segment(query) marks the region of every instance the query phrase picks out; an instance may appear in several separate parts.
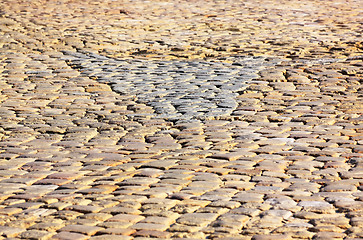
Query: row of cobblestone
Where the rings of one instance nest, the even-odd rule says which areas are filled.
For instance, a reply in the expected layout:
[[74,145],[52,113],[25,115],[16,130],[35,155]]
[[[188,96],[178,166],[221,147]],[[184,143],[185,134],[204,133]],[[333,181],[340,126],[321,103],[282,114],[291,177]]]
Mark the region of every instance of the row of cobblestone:
[[34,49],[51,48],[58,51],[80,49],[115,57],[140,58],[182,59],[227,58],[234,55],[271,56],[281,56],[293,59],[316,59],[329,57],[336,58],[359,55],[362,48],[362,39],[360,35],[362,17],[361,12],[361,4],[359,0],[321,2],[317,1],[280,1],[278,5],[273,1],[264,0],[239,2],[206,0],[202,1],[175,1],[167,2],[159,0],[146,2],[142,0],[113,1],[111,0],[101,1],[86,0],[81,2],[65,1],[50,2],[43,0],[17,2],[13,0],[4,0],[2,6],[5,17],[2,28],[5,33],[19,20],[21,26],[14,35],[13,39]]

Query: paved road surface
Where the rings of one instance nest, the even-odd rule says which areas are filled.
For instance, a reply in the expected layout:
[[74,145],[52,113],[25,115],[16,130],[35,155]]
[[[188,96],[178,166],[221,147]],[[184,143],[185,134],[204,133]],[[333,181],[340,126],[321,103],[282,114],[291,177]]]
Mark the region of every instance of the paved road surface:
[[363,239],[363,196],[362,192],[363,166],[363,98],[362,79],[363,73],[362,6],[360,1],[296,1],[214,1],[210,0],[192,1],[90,1],[2,0],[0,7],[0,239],[230,239],[254,240],[275,239]]

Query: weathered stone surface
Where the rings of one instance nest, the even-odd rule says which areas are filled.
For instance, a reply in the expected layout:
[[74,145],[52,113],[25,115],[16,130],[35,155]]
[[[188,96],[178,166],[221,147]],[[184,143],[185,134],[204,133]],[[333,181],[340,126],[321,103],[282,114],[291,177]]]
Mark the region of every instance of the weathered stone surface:
[[79,233],[87,235],[93,235],[99,231],[103,229],[103,228],[91,226],[79,225],[68,225],[59,230],[61,231]]
[[362,81],[362,22],[360,2],[355,0],[317,1],[209,1],[110,1],[23,1],[7,0],[0,3],[0,238],[39,239],[286,239],[362,239],[362,203]]

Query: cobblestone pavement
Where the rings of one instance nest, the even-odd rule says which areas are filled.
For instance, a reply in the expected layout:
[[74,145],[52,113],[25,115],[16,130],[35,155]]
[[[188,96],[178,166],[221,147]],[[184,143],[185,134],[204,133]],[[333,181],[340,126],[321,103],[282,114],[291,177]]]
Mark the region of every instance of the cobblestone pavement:
[[85,0],[81,1],[2,0],[0,7],[0,239],[243,239],[263,240],[268,239],[363,239],[363,115],[362,77],[363,73],[363,8],[360,1],[348,0],[323,1],[313,0],[270,1],[266,0],[226,1],[140,1]]

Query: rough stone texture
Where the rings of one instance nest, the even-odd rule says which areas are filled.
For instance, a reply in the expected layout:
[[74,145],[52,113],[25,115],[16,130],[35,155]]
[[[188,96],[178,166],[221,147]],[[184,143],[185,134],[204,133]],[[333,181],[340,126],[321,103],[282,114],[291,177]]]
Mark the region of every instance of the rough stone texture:
[[249,239],[361,239],[363,210],[362,178],[363,160],[363,100],[362,91],[363,63],[362,14],[360,1],[296,1],[217,1],[213,0],[191,1],[90,1],[3,0],[0,6],[0,239]]

